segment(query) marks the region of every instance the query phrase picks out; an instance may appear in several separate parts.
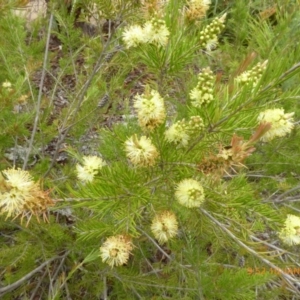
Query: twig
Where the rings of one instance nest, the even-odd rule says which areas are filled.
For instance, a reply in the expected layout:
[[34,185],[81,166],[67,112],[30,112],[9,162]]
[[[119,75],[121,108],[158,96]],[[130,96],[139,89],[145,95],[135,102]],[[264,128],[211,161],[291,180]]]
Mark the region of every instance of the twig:
[[250,235],[250,238],[256,241],[257,242],[261,243],[277,251],[282,253],[283,254],[290,253],[288,254],[294,255],[294,254],[287,251],[274,245],[267,242],[256,237],[252,235]]
[[294,196],[286,197],[285,199],[278,201],[275,199],[276,200],[268,199],[261,201],[264,203],[271,203],[269,202],[275,203],[290,202],[290,203],[293,202],[299,202],[300,200],[300,196],[298,195]]
[[137,227],[137,229],[145,235],[155,246],[159,251],[163,254],[171,261],[173,260],[160,246],[161,245],[157,244],[155,240],[151,237],[143,230],[141,228]]
[[53,15],[51,12],[48,28],[47,36],[45,53],[44,57],[43,66],[39,88],[39,92],[37,100],[36,109],[36,114],[30,139],[28,149],[26,153],[26,154],[23,165],[23,170],[26,169],[26,168],[33,145],[35,136],[37,130],[40,114],[40,110],[43,91],[44,79],[45,79],[46,69],[48,58],[49,47],[50,41],[51,31],[53,20]]
[[7,286],[0,288],[0,296],[2,296],[7,293],[17,288],[32,277],[35,274],[40,271],[46,266],[52,262],[58,259],[62,258],[66,256],[66,254],[62,256],[57,256],[50,259],[43,263],[38,267],[24,276],[20,279],[13,283]]
[[103,292],[102,296],[103,300],[108,300],[107,289],[107,279],[105,275],[103,277]]
[[[280,181],[281,179],[275,176],[262,175],[258,174],[242,174],[244,175],[248,178],[268,178]],[[228,175],[224,175],[223,178],[226,179],[230,179],[232,178],[241,176],[241,174],[232,174]]]
[[[56,203],[57,202],[77,202],[92,201],[107,200],[116,199],[120,199],[128,197],[128,194],[121,194],[119,195],[113,196],[109,196],[93,198],[68,198],[54,199]],[[54,208],[50,210],[55,210]]]
[[43,280],[47,273],[47,269],[40,278],[39,281],[35,287],[34,291],[31,293],[31,296],[29,300],[33,300],[36,299],[35,296]]
[[[59,273],[63,266],[68,253],[70,252],[67,252],[62,258],[62,260],[60,262],[58,267],[57,267],[55,272],[50,280],[49,289],[49,290],[48,294],[50,295],[51,290],[53,286],[53,282],[55,281],[59,274]],[[65,285],[63,284],[67,281],[63,281],[65,282],[59,287],[61,288]]]
[[[238,244],[265,264],[282,276],[282,277],[293,290],[294,291],[298,294],[299,294],[297,287],[300,287],[299,281],[291,276],[287,274],[282,270],[271,262],[257,253],[256,251],[249,247],[245,244],[228,229],[227,230],[226,226],[213,217],[209,212],[202,208],[200,208],[200,211],[205,215],[223,231],[229,236]],[[298,285],[297,286],[296,288],[294,284]]]
[[300,213],[300,209],[297,208],[293,206],[285,204],[285,207],[287,207],[299,213]]
[[297,186],[285,192],[276,198],[274,201],[276,203],[285,201],[285,199],[283,199],[285,196],[291,193],[300,189],[300,185]]
[[[80,90],[75,98],[78,99],[77,105],[76,106],[70,116],[73,115],[73,119],[75,118],[85,98],[85,95],[92,82],[92,81],[97,73],[102,67],[103,65],[103,61],[105,60],[106,50],[107,50],[110,43],[110,38],[106,43],[103,50],[98,59],[92,72],[92,73]],[[50,166],[46,172],[42,177],[46,177],[49,173],[53,167],[55,163],[55,161],[59,153],[61,145],[62,145],[71,128],[76,124],[71,121],[71,125],[66,125],[66,122],[69,121],[69,117],[65,118],[64,123],[61,127],[60,129],[60,133],[57,141],[55,149]]]
[[67,299],[68,300],[72,300],[68,286],[67,281],[63,282],[66,283],[64,285],[66,293]]

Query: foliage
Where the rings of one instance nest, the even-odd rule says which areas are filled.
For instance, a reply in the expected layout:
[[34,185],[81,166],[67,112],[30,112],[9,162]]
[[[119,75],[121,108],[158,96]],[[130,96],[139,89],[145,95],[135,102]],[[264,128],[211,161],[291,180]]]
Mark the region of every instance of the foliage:
[[[295,35],[300,20],[296,1],[212,1],[199,12],[189,1],[171,0],[167,1],[101,0],[56,1],[51,0],[44,17],[28,20],[16,15],[15,10],[24,7],[28,1],[15,1],[9,5],[0,4],[0,63],[0,110],[2,129],[0,136],[1,165],[0,194],[0,296],[4,299],[207,299],[295,299],[298,295],[299,226],[295,224],[286,240],[279,239],[288,215],[298,215],[299,144],[298,139],[300,52]],[[16,183],[5,175],[5,169],[26,169],[40,186],[32,200],[26,177]],[[267,110],[275,117],[276,107],[284,110],[284,125],[258,122],[258,116]],[[27,206],[9,206],[22,191]],[[268,141],[261,138],[271,131],[273,139]]]

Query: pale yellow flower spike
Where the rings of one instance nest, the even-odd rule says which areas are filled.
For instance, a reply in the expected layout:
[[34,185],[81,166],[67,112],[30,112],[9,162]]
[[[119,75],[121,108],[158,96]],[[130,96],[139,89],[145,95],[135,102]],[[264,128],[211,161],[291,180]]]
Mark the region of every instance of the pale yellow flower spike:
[[221,32],[224,28],[225,27],[224,23],[226,19],[227,14],[226,13],[219,17],[216,18],[200,32],[200,45],[208,51],[212,50],[217,46],[218,42],[218,37]]
[[165,119],[166,115],[164,101],[157,91],[153,90],[149,91],[147,88],[145,94],[140,95],[136,95],[134,101],[134,108],[136,109],[138,116],[139,124],[143,129],[147,129],[151,131],[163,123]]
[[267,142],[272,140],[276,137],[283,137],[290,133],[294,127],[293,120],[293,118],[294,112],[285,114],[284,109],[280,108],[282,109],[276,108],[278,109],[269,109],[265,111],[260,113],[257,119],[259,123],[269,123],[271,124],[271,128],[263,135],[261,139],[263,142]]
[[8,90],[11,90],[12,85],[11,82],[10,82],[6,80],[6,82],[5,80],[2,84],[2,87]]
[[39,215],[43,215],[44,220],[47,220],[46,212],[48,207],[53,206],[53,200],[48,196],[48,192],[44,192],[39,188],[38,184],[33,181],[31,176],[28,171],[26,171],[19,169],[10,169],[2,171],[4,177],[1,176],[0,185],[1,183],[0,202],[0,214],[6,214],[7,218],[11,217],[15,218],[21,215],[21,220],[26,216],[29,222],[32,215],[35,215],[39,221]]
[[282,229],[279,233],[279,236],[285,244],[292,246],[293,245],[299,245],[300,243],[300,218],[294,215],[287,215],[287,218]]
[[159,244],[163,244],[169,240],[170,239],[176,236],[178,232],[178,222],[177,222],[175,214],[169,211],[164,211],[154,217],[154,218],[151,225],[151,230],[155,237],[159,243]]
[[126,48],[135,47],[136,47],[140,44],[142,44],[146,42],[147,40],[145,34],[145,33],[142,27],[138,25],[133,25],[126,28],[123,33],[123,40],[125,44]]
[[198,76],[198,81],[197,86],[193,89],[191,90],[190,95],[192,102],[191,101],[192,106],[199,108],[206,104],[210,103],[214,98],[213,90],[214,86],[214,77],[213,73],[209,67],[207,67],[202,70],[202,71]]
[[85,182],[91,182],[94,178],[94,177],[102,167],[106,165],[106,164],[103,160],[103,159],[97,156],[84,156],[83,159],[83,165],[79,164],[76,165],[77,176],[80,181]]
[[184,119],[179,121],[169,127],[165,132],[165,138],[167,142],[172,143],[172,142],[178,145],[178,146],[185,147],[188,145],[190,139],[189,130],[189,126]]
[[6,213],[7,217],[16,217],[24,212],[25,208],[26,202],[32,200],[32,196],[31,193],[38,189],[29,173],[20,169],[9,169],[1,172],[6,176],[2,181],[5,186],[5,191],[1,191],[0,200],[0,207],[1,213]]
[[202,185],[197,181],[193,179],[183,179],[177,186],[175,194],[175,197],[181,205],[185,206],[189,208],[197,207],[201,206],[205,199],[204,192]]
[[11,187],[17,189],[21,191],[28,191],[32,189],[34,187],[35,183],[33,180],[32,176],[30,175],[28,171],[26,171],[19,169],[8,169],[1,172],[5,175],[7,184]]
[[147,39],[147,43],[154,44],[162,46],[164,46],[167,44],[170,33],[164,21],[160,19],[154,18],[151,19],[151,20],[145,23],[143,30],[145,35]]
[[122,235],[118,235],[116,236],[112,236],[106,239],[106,240],[100,248],[100,255],[102,259],[102,261],[112,267],[116,266],[120,266],[126,264],[128,261],[130,255],[133,248],[132,239],[128,236]]
[[251,70],[247,71],[244,72],[235,78],[235,82],[241,85],[249,86],[251,83],[253,87],[255,87],[261,78],[266,68],[267,68],[268,60],[265,60],[264,62],[256,64]]
[[125,44],[126,48],[137,47],[138,45],[147,43],[150,44],[154,44],[158,46],[165,46],[168,42],[169,37],[170,33],[164,21],[155,17],[146,22],[142,28],[140,25],[132,25],[128,27],[124,30],[122,38]]
[[159,154],[156,148],[152,143],[150,139],[145,136],[142,136],[139,140],[136,135],[134,135],[128,139],[125,143],[125,148],[126,154],[129,159],[133,165],[141,167],[145,167],[152,166],[155,164],[157,158],[158,158]]

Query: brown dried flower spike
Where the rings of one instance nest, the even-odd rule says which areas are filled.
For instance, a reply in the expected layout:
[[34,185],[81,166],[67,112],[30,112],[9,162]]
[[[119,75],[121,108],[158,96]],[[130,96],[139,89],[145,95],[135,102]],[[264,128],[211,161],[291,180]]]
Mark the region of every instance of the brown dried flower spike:
[[208,10],[211,3],[211,0],[189,0],[188,3],[188,5],[185,10],[185,15],[187,19],[191,21],[198,20],[204,18]]
[[268,123],[264,123],[259,126],[255,132],[249,140],[250,141],[244,141],[242,137],[240,137],[235,134],[232,137],[230,146],[220,146],[218,155],[210,154],[209,157],[203,159],[203,160],[199,165],[199,170],[206,174],[213,174],[218,176],[216,177],[220,177],[229,170],[236,172],[235,168],[245,167],[242,162],[255,151],[254,145],[272,126]]
[[167,3],[169,1],[163,0],[141,0],[142,8],[142,13],[143,13],[145,18],[147,19],[152,16],[154,15],[159,16],[161,17],[163,14],[164,7]]

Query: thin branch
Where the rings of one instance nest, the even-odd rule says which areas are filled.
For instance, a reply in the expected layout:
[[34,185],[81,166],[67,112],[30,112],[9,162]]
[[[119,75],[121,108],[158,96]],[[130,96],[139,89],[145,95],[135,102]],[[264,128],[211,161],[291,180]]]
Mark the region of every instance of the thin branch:
[[67,298],[67,300],[72,300],[69,289],[67,283],[67,281],[63,282],[66,284],[64,285],[65,289]]
[[297,186],[285,192],[276,198],[274,201],[276,203],[285,201],[284,197],[289,194],[295,191],[300,190],[300,185]]
[[226,226],[213,217],[209,212],[204,209],[200,208],[200,211],[205,215],[215,224],[230,237],[239,245],[245,249],[261,261],[268,266],[274,271],[281,275],[282,277],[293,290],[294,291],[298,294],[299,294],[297,287],[300,287],[299,281],[288,274],[287,274],[281,269],[275,265],[270,261],[258,254],[256,251],[249,247],[245,244],[228,229],[227,230]]
[[264,203],[279,203],[286,202],[284,203],[289,202],[289,203],[294,202],[299,202],[300,200],[300,196],[298,195],[294,196],[286,197],[285,199],[278,201],[275,199],[276,200],[271,199],[267,199],[262,201]]
[[108,300],[107,287],[107,279],[105,275],[103,277],[103,292],[102,296],[103,300]]
[[37,292],[39,288],[47,273],[47,272],[46,270],[40,278],[38,282],[33,291],[29,300],[33,300],[37,298],[35,297]]
[[34,141],[35,135],[37,131],[40,114],[40,110],[43,91],[43,87],[46,73],[46,69],[48,58],[49,47],[50,41],[51,32],[53,20],[53,15],[51,12],[48,28],[47,36],[45,53],[44,57],[43,66],[39,88],[39,92],[37,100],[36,109],[36,114],[34,122],[30,140],[29,143],[28,150],[25,157],[23,165],[23,170],[26,169],[30,154],[32,150]]
[[89,78],[86,81],[80,90],[75,98],[76,99],[78,99],[77,104],[70,116],[65,118],[64,123],[59,130],[60,131],[58,139],[56,145],[55,149],[50,166],[46,172],[43,176],[44,177],[45,177],[49,174],[55,163],[55,161],[59,153],[61,145],[62,145],[71,128],[76,124],[71,121],[71,125],[67,125],[66,122],[70,120],[71,115],[73,120],[76,117],[79,110],[85,98],[85,95],[87,91],[91,84],[94,77],[103,66],[103,61],[105,61],[106,52],[110,44],[110,38],[106,43],[101,54],[100,55]]
[[[248,178],[268,178],[280,181],[281,179],[275,176],[262,175],[258,174],[249,174],[245,173],[247,174],[242,174],[244,175]],[[232,179],[232,178],[241,176],[241,174],[232,174],[228,175],[224,175],[223,178],[226,179]]]
[[68,252],[62,256],[56,256],[50,259],[43,263],[38,267],[24,276],[20,279],[13,283],[7,286],[0,288],[0,296],[2,296],[7,293],[17,288],[32,277],[34,275],[39,272],[46,266],[56,260],[64,258],[70,252]]
[[141,228],[137,227],[137,229],[141,232],[154,244],[157,249],[171,261],[173,260],[160,246],[156,241],[143,230]]
[[[68,251],[64,256],[61,261],[54,274],[50,280],[49,292],[48,292],[50,296],[50,287],[54,286],[53,285],[54,280],[55,281],[59,274],[58,274],[60,270],[64,267],[64,263],[67,256],[70,251]],[[64,275],[64,279],[63,282],[59,285],[59,289],[61,289],[66,286],[67,280],[67,279]]]
[[282,253],[283,254],[289,253],[291,255],[295,255],[292,253],[288,252],[288,251],[278,247],[265,241],[258,238],[252,235],[250,235],[251,236],[249,237],[257,242],[261,243],[277,251]]

